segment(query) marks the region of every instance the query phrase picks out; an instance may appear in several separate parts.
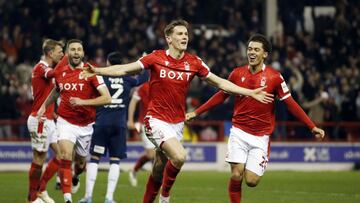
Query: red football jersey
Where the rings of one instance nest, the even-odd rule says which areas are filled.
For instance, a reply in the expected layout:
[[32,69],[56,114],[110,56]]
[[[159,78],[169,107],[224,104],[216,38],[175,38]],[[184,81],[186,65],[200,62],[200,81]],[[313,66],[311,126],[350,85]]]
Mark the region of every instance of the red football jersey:
[[149,82],[146,82],[137,89],[134,93],[133,97],[135,97],[138,101],[139,99],[139,109],[138,122],[143,123],[143,120],[146,114],[149,102]]
[[[251,97],[245,96],[235,96],[234,111],[232,119],[232,122],[234,126],[254,135],[260,136],[265,135],[270,135],[273,131],[275,123],[275,106],[274,102],[266,104],[259,102]],[[245,88],[254,89],[264,86],[267,86],[264,91],[274,94],[278,99],[283,100],[291,96],[290,92],[283,78],[280,73],[269,66],[264,65],[261,71],[255,74],[251,73],[248,66],[239,67],[233,70],[229,77],[229,80],[237,85]]]
[[185,101],[191,80],[193,79],[195,75],[202,78],[209,77],[211,73],[206,64],[197,56],[186,53],[181,59],[177,60],[171,57],[168,51],[162,50],[157,50],[152,53],[143,57],[139,61],[144,69],[151,69],[149,97],[149,104],[147,112],[147,115],[151,116],[169,123],[176,123],[184,121],[185,117]]
[[[33,116],[37,116],[37,112],[48,96],[50,92],[51,92],[55,85],[54,79],[52,78],[47,78],[47,74],[48,72],[54,70],[44,61],[40,61],[39,63],[35,65],[32,71],[32,80],[31,84],[33,101],[31,112],[32,117]],[[55,104],[53,103],[47,107],[45,112],[44,115],[47,119],[54,119],[54,110]]]
[[102,76],[94,76],[87,78],[80,77],[81,69],[73,69],[68,65],[59,68],[55,69],[55,78],[57,87],[60,92],[60,98],[61,100],[57,112],[59,116],[60,116],[70,123],[80,126],[85,126],[95,121],[96,113],[96,108],[93,106],[72,106],[69,101],[70,97],[77,97],[81,99],[90,99],[95,98],[99,96],[97,89],[102,86],[105,86]]

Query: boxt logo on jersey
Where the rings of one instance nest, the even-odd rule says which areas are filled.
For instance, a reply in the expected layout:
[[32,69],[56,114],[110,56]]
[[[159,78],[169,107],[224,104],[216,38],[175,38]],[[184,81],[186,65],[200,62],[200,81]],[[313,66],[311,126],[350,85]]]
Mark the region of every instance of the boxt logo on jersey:
[[70,91],[68,90],[73,91],[82,91],[83,89],[84,84],[82,83],[59,83],[59,87],[60,91],[65,90]]
[[184,72],[174,71],[170,70],[168,71],[164,69],[161,69],[160,72],[160,78],[168,78],[174,80],[182,80],[180,81],[184,80],[188,81],[190,80],[191,72]]

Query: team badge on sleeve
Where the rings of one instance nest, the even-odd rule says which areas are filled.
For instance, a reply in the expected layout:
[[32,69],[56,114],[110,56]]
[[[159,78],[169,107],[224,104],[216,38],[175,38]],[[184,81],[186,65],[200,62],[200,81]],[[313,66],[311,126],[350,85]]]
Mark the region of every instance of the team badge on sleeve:
[[289,92],[289,90],[287,86],[285,81],[281,83],[281,86],[284,93]]

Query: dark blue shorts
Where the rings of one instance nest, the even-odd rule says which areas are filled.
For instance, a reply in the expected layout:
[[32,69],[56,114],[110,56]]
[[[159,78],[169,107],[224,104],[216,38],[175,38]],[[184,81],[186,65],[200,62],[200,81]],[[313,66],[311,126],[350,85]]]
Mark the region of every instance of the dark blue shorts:
[[94,132],[92,136],[90,149],[90,153],[91,155],[100,156],[100,157],[106,155],[108,151],[109,153],[109,157],[116,157],[122,159],[127,158],[126,149],[127,151],[126,140],[126,130],[128,130],[124,127],[114,126],[100,126],[94,125]]

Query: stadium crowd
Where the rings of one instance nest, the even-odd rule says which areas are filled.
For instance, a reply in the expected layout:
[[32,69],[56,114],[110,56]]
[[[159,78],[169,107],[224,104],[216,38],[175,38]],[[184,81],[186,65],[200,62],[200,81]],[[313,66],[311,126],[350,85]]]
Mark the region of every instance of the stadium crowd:
[[[246,63],[246,40],[253,33],[265,33],[263,1],[228,0],[224,1],[209,0],[205,1],[181,0],[142,0],[126,1],[104,0],[95,1],[85,0],[47,0],[39,4],[24,0],[8,1],[0,1],[0,87],[0,120],[26,119],[31,107],[30,79],[32,66],[40,59],[39,53],[44,38],[63,39],[77,38],[84,41],[88,61],[103,66],[108,52],[117,51],[124,53],[124,63],[137,59],[145,51],[164,48],[165,44],[162,31],[164,26],[173,19],[182,18],[190,22],[195,34],[191,36],[190,51],[200,56],[210,67],[214,73],[226,78],[233,68]],[[360,121],[360,75],[359,71],[360,61],[359,51],[360,41],[360,2],[355,0],[342,0],[331,6],[335,6],[335,13],[331,15],[312,15],[314,31],[309,33],[305,28],[303,13],[305,6],[315,6],[303,1],[294,1],[278,0],[278,12],[279,20],[275,31],[271,36],[273,48],[269,64],[280,71],[291,88],[293,96],[315,122],[340,121]],[[217,90],[198,81],[194,81],[189,96],[189,107],[205,102]],[[204,115],[201,119],[226,120],[231,119],[232,100]],[[286,111],[284,105],[279,101],[277,109],[278,120],[283,121],[293,120]],[[11,128],[5,122],[0,127],[0,140],[10,137]],[[334,139],[342,139],[342,132],[330,133]],[[26,138],[26,130],[23,125],[17,134]],[[328,1],[319,1],[330,7]]]

